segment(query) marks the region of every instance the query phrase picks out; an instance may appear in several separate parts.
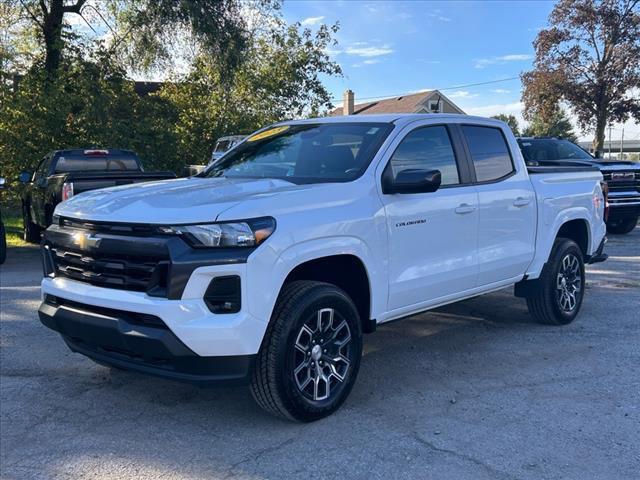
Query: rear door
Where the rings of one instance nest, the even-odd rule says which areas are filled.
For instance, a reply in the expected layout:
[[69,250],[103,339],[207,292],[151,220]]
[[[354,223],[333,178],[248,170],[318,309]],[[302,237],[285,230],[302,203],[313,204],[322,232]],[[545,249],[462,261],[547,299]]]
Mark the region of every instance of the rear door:
[[478,261],[478,286],[484,286],[511,279],[523,274],[534,257],[536,224],[536,210],[535,193],[522,162],[513,158],[512,151],[517,152],[517,143],[510,147],[504,131],[499,127],[465,124],[460,127],[473,168],[473,174],[479,198]]
[[478,197],[475,188],[470,182],[462,148],[454,130],[449,125],[433,124],[420,121],[407,128],[400,136],[401,140],[392,146],[392,153],[388,161],[379,167],[377,174],[380,180],[386,169],[391,169],[394,178],[401,171],[407,169],[440,170],[442,177],[442,185],[436,192],[405,194],[382,194],[389,235],[389,310],[419,308],[447,296],[458,295],[475,287],[477,276],[477,253]]

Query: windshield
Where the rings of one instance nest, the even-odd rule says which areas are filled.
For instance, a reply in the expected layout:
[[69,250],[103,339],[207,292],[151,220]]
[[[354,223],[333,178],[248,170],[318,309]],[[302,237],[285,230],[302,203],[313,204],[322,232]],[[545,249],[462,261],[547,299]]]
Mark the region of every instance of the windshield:
[[520,139],[518,141],[525,160],[535,162],[571,160],[594,161],[593,157],[587,152],[570,141],[554,139]]
[[326,123],[318,124],[283,125],[270,128],[249,137],[246,141],[212,164],[199,176],[208,177],[278,178],[297,183],[343,182],[352,180],[360,176],[368,166],[380,146],[392,128],[392,124],[384,123]]

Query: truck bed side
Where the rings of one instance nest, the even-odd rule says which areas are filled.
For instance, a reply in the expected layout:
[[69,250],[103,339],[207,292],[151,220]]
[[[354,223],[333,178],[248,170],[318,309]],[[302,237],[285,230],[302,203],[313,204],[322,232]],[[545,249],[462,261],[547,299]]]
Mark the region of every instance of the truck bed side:
[[602,176],[596,168],[586,167],[566,167],[529,167],[530,180],[536,193],[537,201],[536,249],[534,258],[527,271],[528,278],[534,279],[539,276],[545,263],[549,257],[554,241],[563,225],[572,222],[571,227],[586,234],[584,244],[580,245],[586,256],[593,255],[605,236],[606,228],[603,220],[604,210],[604,200],[601,186]]

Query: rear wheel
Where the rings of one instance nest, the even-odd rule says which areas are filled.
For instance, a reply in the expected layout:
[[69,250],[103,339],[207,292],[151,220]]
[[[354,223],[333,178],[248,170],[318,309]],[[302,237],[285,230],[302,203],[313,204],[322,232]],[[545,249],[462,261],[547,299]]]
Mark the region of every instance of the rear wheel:
[[41,228],[36,224],[31,221],[31,217],[29,211],[29,206],[23,203],[23,238],[25,242],[32,243],[39,243],[41,238]]
[[352,301],[344,291],[331,284],[311,281],[296,281],[285,285],[274,310],[273,317],[257,359],[251,386],[251,392],[258,405],[271,414],[296,421],[309,422],[328,416],[340,407],[350,393],[358,373],[362,351],[362,336],[358,312]]
[[551,325],[563,325],[572,322],[579,312],[583,299],[585,283],[585,272],[582,252],[576,243],[568,239],[560,238],[555,241],[549,260],[545,266],[539,280],[540,287],[537,291],[527,298],[527,305],[530,313],[540,323]]
[[630,217],[624,217],[619,219],[609,220],[607,223],[607,229],[608,233],[615,234],[627,234],[634,230],[638,222],[638,215]]

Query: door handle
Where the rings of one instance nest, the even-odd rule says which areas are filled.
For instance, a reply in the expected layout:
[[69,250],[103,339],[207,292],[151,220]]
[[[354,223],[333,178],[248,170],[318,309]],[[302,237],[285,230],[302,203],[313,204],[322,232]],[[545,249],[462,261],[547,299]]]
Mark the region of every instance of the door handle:
[[476,207],[472,205],[465,203],[461,203],[454,211],[458,214],[466,214],[474,212],[476,209]]
[[519,197],[514,200],[513,205],[517,207],[522,207],[527,205],[531,202],[531,198]]

